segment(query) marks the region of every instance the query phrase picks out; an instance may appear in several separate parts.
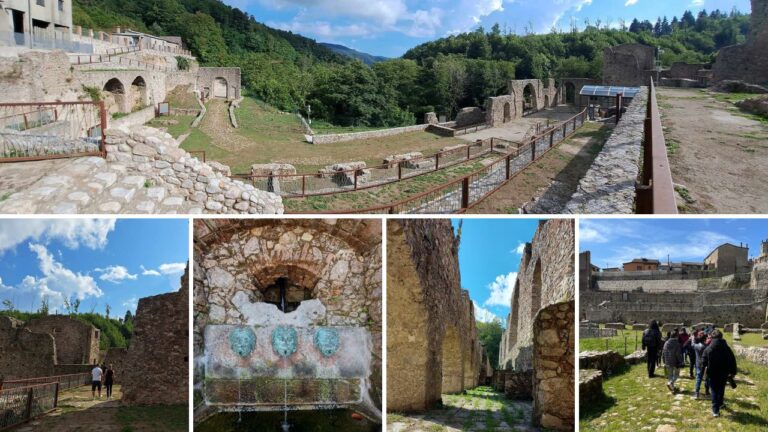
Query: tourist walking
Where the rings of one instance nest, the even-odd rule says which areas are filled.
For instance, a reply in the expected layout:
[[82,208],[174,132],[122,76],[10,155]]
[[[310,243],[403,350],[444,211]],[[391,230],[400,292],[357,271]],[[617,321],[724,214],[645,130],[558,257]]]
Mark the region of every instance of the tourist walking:
[[104,383],[106,390],[106,396],[109,401],[112,397],[112,389],[114,381],[115,375],[114,369],[111,363],[107,368],[105,374],[105,378]]
[[663,357],[665,365],[665,369],[668,382],[667,381],[667,386],[673,394],[676,391],[675,384],[679,376],[679,368],[683,366],[683,358],[682,349],[678,339],[678,330],[676,329],[665,342],[663,350]]
[[735,355],[722,336],[722,333],[718,330],[713,330],[711,334],[712,342],[703,352],[702,365],[710,381],[712,400],[712,412],[714,417],[720,417],[720,410],[724,404],[725,388],[727,383],[730,381],[732,388],[736,387],[734,377],[737,372],[737,365]]
[[693,341],[693,337],[687,333],[686,328],[682,328],[678,339],[681,345],[684,359],[684,364],[686,359],[688,360],[689,376],[692,380],[694,378],[695,360],[695,354],[692,347]]
[[708,347],[705,343],[706,334],[702,331],[698,331],[695,335],[694,339],[693,348],[695,355],[695,367],[696,371],[695,392],[694,399],[700,399],[700,392],[702,381],[704,381],[705,389],[705,395],[710,396],[710,386],[709,379],[704,377],[704,371],[702,363],[704,350]]
[[642,349],[648,351],[646,356],[648,377],[652,379],[655,375],[655,369],[656,369],[659,351],[661,347],[661,333],[657,321],[653,320],[649,323],[648,327],[644,332],[642,338]]
[[101,398],[102,383],[103,371],[97,364],[91,371],[92,377],[92,398],[95,399],[96,397],[96,391],[98,388],[98,398]]

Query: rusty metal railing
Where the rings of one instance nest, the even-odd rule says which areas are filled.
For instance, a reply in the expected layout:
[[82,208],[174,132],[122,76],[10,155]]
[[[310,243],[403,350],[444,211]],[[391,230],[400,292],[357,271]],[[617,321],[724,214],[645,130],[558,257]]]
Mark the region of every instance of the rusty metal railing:
[[120,48],[111,48],[102,54],[70,54],[69,59],[71,64],[82,65],[108,62],[112,61],[112,57],[140,51],[139,48],[133,47],[122,47]]
[[62,391],[89,384],[91,379],[91,373],[79,373],[77,374],[71,374],[51,376],[31,378],[0,381],[0,391],[5,390],[24,387],[41,384],[50,383],[59,383],[59,390]]
[[[421,213],[437,214],[462,213],[476,205],[506,184],[531,164],[553,148],[555,144],[562,142],[582,126],[586,120],[586,109],[569,119],[538,134],[488,165],[470,174],[416,195],[391,204],[359,209],[325,211],[316,213],[349,214],[358,213],[381,214]],[[314,213],[304,211],[296,213]]]
[[636,213],[641,214],[678,214],[669,160],[667,156],[666,143],[654,83],[651,77],[644,125],[643,160],[641,179],[640,183],[636,186]]
[[45,383],[0,390],[0,430],[4,430],[26,422],[34,418],[54,410],[58,404],[58,397],[60,390],[60,382]]
[[105,156],[105,131],[107,127],[107,114],[104,101],[96,102],[89,101],[81,102],[72,102],[0,103],[0,163],[88,156]]

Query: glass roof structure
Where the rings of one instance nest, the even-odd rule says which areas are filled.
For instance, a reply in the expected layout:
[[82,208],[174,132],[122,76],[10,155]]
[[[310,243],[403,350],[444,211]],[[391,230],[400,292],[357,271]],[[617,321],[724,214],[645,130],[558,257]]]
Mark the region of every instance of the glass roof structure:
[[636,94],[640,91],[640,87],[630,87],[608,86],[599,86],[587,85],[582,88],[579,95],[589,96],[614,97],[621,92],[625,98],[634,98]]

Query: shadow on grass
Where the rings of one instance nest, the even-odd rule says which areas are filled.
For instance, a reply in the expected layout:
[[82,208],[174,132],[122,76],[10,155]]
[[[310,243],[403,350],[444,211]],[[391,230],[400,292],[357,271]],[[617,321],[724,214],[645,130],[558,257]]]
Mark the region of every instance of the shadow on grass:
[[595,399],[584,403],[580,403],[580,421],[587,421],[595,419],[601,416],[606,411],[616,405],[617,401],[615,398],[614,398],[604,394]]
[[[768,422],[765,418],[755,415],[751,413],[741,412],[732,412],[734,413],[729,417],[735,422],[745,426],[761,426],[768,427]],[[757,405],[753,407],[758,408]],[[727,399],[725,403],[728,403]]]
[[[525,426],[525,410],[516,404],[523,403],[530,404],[530,400],[522,400],[512,401],[507,399],[503,394],[495,392],[489,387],[480,387],[460,394],[450,396],[461,398],[473,398],[477,402],[473,404],[477,408],[460,407],[445,403],[437,405],[424,416],[425,420],[448,427],[457,428],[461,430],[469,430],[479,423],[483,424],[487,430],[498,430],[502,422],[506,423],[513,431],[516,425]],[[502,404],[502,408],[495,410],[489,406],[489,402],[494,402]],[[494,414],[501,413],[500,417]]]

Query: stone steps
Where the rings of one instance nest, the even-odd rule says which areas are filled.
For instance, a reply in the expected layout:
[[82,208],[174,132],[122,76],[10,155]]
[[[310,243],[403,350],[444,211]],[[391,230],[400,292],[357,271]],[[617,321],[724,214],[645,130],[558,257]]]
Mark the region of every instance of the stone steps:
[[202,208],[189,201],[171,185],[151,185],[147,177],[140,173],[132,172],[124,165],[117,163],[109,163],[97,156],[73,159],[34,183],[22,193],[15,193],[0,204],[0,213],[79,214],[125,213],[136,214],[158,213],[165,214],[186,214],[202,212]]

